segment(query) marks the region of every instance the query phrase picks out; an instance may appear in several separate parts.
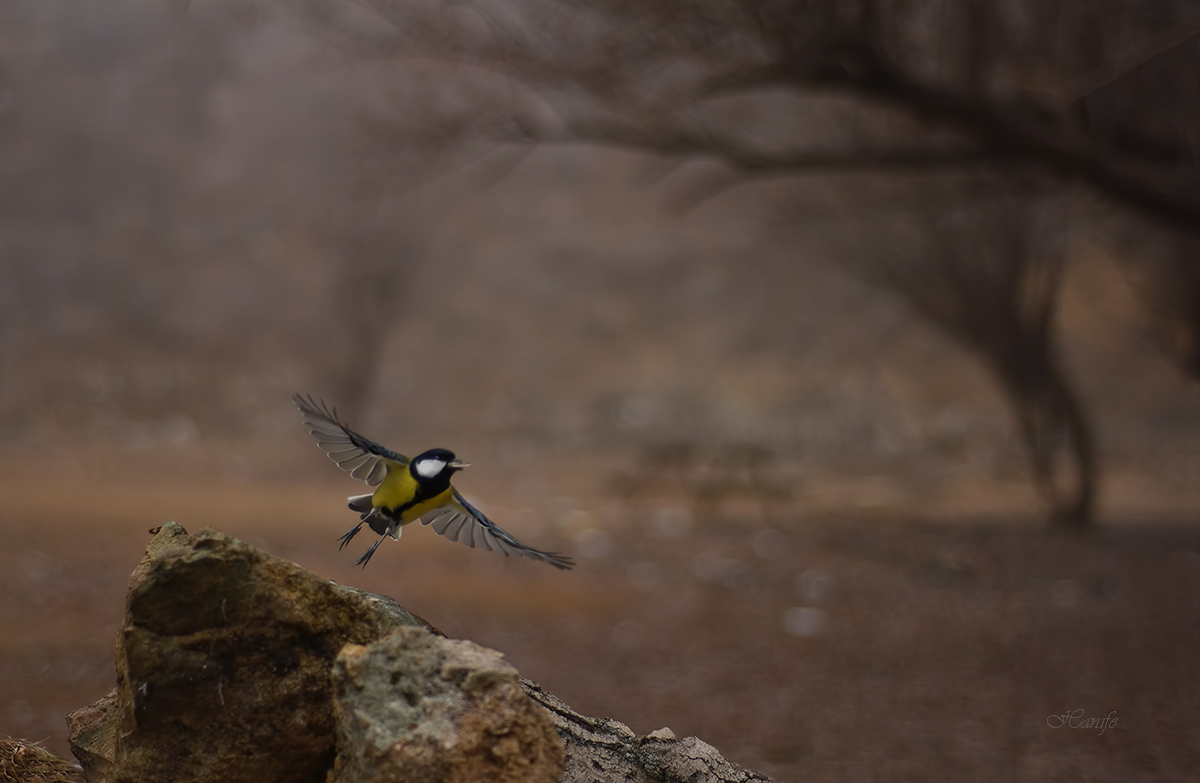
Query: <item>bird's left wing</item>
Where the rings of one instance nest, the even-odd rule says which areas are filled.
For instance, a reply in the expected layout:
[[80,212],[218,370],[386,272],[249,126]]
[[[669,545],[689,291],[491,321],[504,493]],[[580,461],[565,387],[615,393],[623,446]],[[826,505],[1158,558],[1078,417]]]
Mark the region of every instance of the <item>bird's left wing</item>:
[[485,516],[482,512],[467,502],[457,490],[452,489],[452,497],[449,503],[422,519],[422,524],[432,527],[436,532],[452,541],[459,541],[472,548],[478,546],[487,551],[499,551],[506,556],[515,555],[541,561],[563,570],[572,568],[575,562],[569,557],[556,553],[537,550],[520,542]]
[[305,397],[298,394],[292,398],[303,416],[304,422],[322,450],[342,469],[373,487],[378,485],[385,479],[389,467],[403,467],[409,464],[408,458],[354,432],[339,421],[335,409],[331,410],[323,401],[314,400],[311,395]]

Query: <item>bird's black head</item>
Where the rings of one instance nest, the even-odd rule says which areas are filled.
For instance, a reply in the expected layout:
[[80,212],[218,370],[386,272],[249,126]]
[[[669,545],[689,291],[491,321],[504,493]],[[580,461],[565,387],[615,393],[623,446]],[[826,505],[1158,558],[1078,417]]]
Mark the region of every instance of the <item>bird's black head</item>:
[[412,460],[411,469],[413,476],[419,481],[431,481],[439,479],[448,480],[452,473],[470,465],[458,460],[454,454],[447,449],[435,448],[422,453]]

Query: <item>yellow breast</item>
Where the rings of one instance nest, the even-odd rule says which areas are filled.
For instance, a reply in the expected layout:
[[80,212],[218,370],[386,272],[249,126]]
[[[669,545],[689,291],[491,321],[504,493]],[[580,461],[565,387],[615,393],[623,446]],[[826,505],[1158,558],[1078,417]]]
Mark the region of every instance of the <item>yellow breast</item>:
[[372,498],[372,506],[390,509],[400,508],[412,500],[417,490],[417,482],[406,467],[396,466],[389,466],[388,472],[384,480],[376,489]]
[[[407,468],[397,465],[394,469],[390,466],[386,478],[376,489],[372,497],[373,507],[395,511],[405,507],[413,501],[419,486]],[[419,518],[425,514],[448,503],[452,496],[452,490],[448,488],[438,495],[424,500],[405,509],[400,520],[401,525],[405,525]]]

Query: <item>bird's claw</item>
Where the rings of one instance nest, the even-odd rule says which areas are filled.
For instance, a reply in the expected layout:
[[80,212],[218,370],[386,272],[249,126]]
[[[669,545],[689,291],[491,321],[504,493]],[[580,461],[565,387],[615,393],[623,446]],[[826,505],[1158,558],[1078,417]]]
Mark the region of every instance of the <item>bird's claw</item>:
[[345,547],[357,534],[362,526],[362,522],[351,529],[349,531],[339,538],[340,544],[339,551]]
[[365,567],[375,552],[378,547],[386,536],[381,536],[360,558],[355,564],[360,566]]

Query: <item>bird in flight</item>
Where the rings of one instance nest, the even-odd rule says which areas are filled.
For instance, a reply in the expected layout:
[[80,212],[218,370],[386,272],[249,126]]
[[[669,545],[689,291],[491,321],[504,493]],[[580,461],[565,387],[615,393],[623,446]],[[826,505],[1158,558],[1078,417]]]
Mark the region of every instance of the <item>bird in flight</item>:
[[559,569],[569,569],[575,564],[570,557],[529,547],[498,526],[468,502],[451,484],[452,474],[468,466],[448,450],[437,448],[426,451],[411,460],[349,429],[324,402],[297,394],[293,398],[307,427],[323,451],[341,468],[373,488],[373,492],[348,498],[349,508],[360,513],[360,521],[339,539],[343,549],[366,523],[380,537],[355,564],[365,567],[386,536],[399,540],[403,527],[418,519],[451,541],[459,541],[472,548],[478,546],[488,551],[498,550],[506,556],[515,555],[545,562]]

